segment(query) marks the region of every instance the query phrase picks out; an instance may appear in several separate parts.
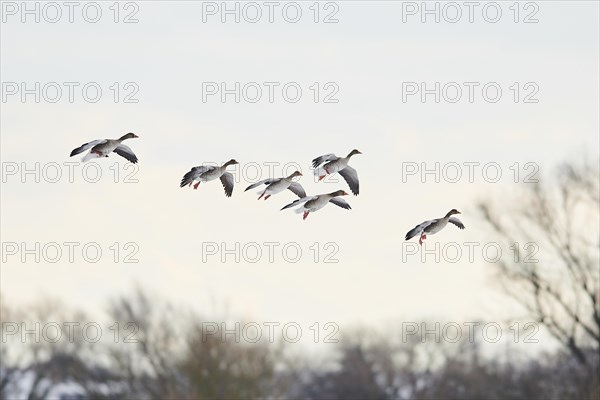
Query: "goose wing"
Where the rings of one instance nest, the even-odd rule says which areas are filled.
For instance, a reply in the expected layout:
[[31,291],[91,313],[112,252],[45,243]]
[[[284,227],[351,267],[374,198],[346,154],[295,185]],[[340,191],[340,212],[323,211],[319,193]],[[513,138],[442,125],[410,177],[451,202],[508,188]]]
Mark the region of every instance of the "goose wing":
[[225,191],[226,197],[231,197],[233,191],[234,183],[234,179],[232,174],[227,172],[225,172],[220,178],[222,184]]
[[70,157],[81,153],[95,146],[95,145],[102,144],[107,142],[107,139],[103,139],[99,140],[96,140],[86,143],[83,144],[79,147],[75,149],[70,153]]
[[339,171],[339,173],[345,180],[349,186],[351,190],[354,195],[359,195],[359,182],[357,173],[355,169],[349,166],[348,166]]
[[328,201],[340,207],[348,210],[351,209],[351,206],[344,200],[340,198],[334,198]]
[[306,195],[305,191],[302,186],[298,183],[296,182],[292,182],[288,188],[291,191],[299,197],[302,198],[306,197]]
[[191,183],[205,173],[211,171],[216,167],[212,166],[196,166],[198,167],[193,167],[190,171],[185,174],[182,179],[179,187],[183,187]]
[[312,160],[312,164],[313,168],[316,168],[322,164],[327,163],[325,162],[333,161],[339,159],[335,154],[331,153],[330,154],[326,154],[318,157]]
[[309,201],[317,198],[319,196],[308,196],[298,199],[280,209],[283,210],[289,208],[299,206],[297,205],[303,204]]
[[461,229],[465,229],[465,227],[464,225],[459,219],[454,217],[450,217],[448,222],[452,223],[453,224],[459,228]]
[[251,185],[246,188],[245,191],[247,191],[255,188],[264,184],[267,185],[268,185],[278,180],[276,179],[265,179]]
[[419,234],[430,225],[436,222],[438,220],[428,220],[416,226],[406,234],[405,239],[405,240],[409,240]]
[[134,164],[138,162],[138,158],[137,157],[131,149],[131,148],[126,145],[122,144],[120,144],[115,148],[114,152],[123,157]]

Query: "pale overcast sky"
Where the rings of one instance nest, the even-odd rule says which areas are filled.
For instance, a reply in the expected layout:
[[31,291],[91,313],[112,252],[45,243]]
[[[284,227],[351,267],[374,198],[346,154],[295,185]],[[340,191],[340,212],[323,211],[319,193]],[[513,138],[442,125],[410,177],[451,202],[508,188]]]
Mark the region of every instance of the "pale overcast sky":
[[[598,157],[599,27],[597,2],[535,2],[538,8],[520,9],[517,24],[511,2],[499,2],[502,14],[497,24],[485,21],[481,6],[475,9],[472,24],[464,7],[461,21],[450,23],[454,11],[441,8],[441,20],[421,22],[420,9],[414,16],[399,2],[338,2],[320,6],[317,24],[311,2],[299,3],[303,13],[298,24],[284,21],[281,4],[274,12],[274,22],[269,24],[266,6],[260,22],[221,20],[221,13],[207,15],[201,2],[136,2],[138,8],[120,9],[118,24],[110,3],[100,3],[102,16],[98,23],[85,22],[78,7],[70,24],[66,7],[60,21],[51,24],[53,9],[37,23],[19,9],[3,9],[1,68],[3,95],[1,117],[1,155],[4,174],[17,163],[19,168],[58,163],[64,176],[56,183],[15,175],[2,176],[1,241],[27,244],[80,242],[71,264],[64,244],[62,259],[54,263],[4,254],[1,285],[3,297],[15,303],[30,303],[44,296],[62,299],[71,306],[102,312],[108,298],[130,291],[136,283],[171,301],[203,312],[220,303],[249,321],[333,321],[343,325],[363,323],[380,327],[394,320],[498,321],[512,314],[479,249],[470,263],[465,253],[457,263],[426,261],[411,255],[402,263],[404,234],[416,224],[458,208],[467,230],[461,231],[452,226],[427,240],[428,245],[488,241],[475,208],[476,200],[517,190],[510,167],[519,162],[522,182],[527,162],[540,166],[539,177],[549,174],[556,163],[584,152]],[[289,191],[257,203],[255,191],[243,192],[252,181],[250,164],[262,166],[262,178],[268,178],[268,163],[298,163],[305,175],[300,181],[310,195],[348,188],[343,180],[315,183],[309,168],[312,158],[330,152],[345,156],[354,147],[364,152],[350,161],[360,176],[361,195],[345,197],[352,207],[350,212],[331,205],[303,221],[299,215],[278,209],[295,198]],[[101,161],[103,177],[94,185],[82,179],[82,165],[74,166],[74,183],[67,179],[69,152],[80,144],[96,138],[116,138],[131,130],[141,137],[127,142],[140,159],[139,169],[126,170],[127,161],[114,154]],[[441,183],[410,176],[403,182],[402,163],[433,164],[464,163],[498,163],[504,176],[498,183],[488,183],[477,166],[473,182]],[[232,158],[240,161],[233,198],[226,198],[218,181],[197,189],[179,188],[180,177],[191,167],[205,162],[220,163]],[[203,84],[207,82],[234,84],[259,83],[264,96],[256,103],[211,96],[203,103]],[[204,254],[208,242],[233,247],[259,243],[263,254],[257,263]],[[438,104],[429,94],[424,104],[417,93],[402,102],[403,86],[459,83],[463,96],[456,104],[448,101],[457,85],[451,84]],[[63,92],[56,104],[47,101],[55,96],[51,84],[38,104],[33,95],[7,94],[24,82],[30,89],[37,83],[58,82]],[[104,253],[98,263],[85,262],[79,249],[89,242],[98,243]],[[280,249],[287,243],[298,243],[303,253],[298,263],[286,262]],[[90,81],[103,90],[97,103],[85,101],[81,88]],[[285,101],[281,88],[291,82],[303,89],[299,102]],[[481,87],[490,83],[503,90],[495,104],[484,99]],[[123,249],[125,243],[136,242],[138,263],[122,263],[122,258],[135,248]],[[271,264],[265,242],[278,242]],[[76,82],[72,104],[64,82]],[[265,82],[277,82],[271,104]],[[115,263],[111,245],[120,243],[119,263]],[[469,102],[467,82],[475,82],[473,102]],[[135,88],[137,103],[122,102]],[[126,24],[121,20],[131,13],[139,22]],[[322,262],[332,250],[338,263]],[[319,102],[313,102],[315,81],[319,89]],[[319,262],[315,262],[314,243],[319,243]],[[122,182],[130,172],[138,183]],[[114,103],[115,81],[119,89],[119,102]],[[337,103],[322,102],[332,92]],[[327,14],[339,23],[322,23]],[[538,23],[524,23],[526,15]],[[538,103],[524,103],[528,95]]]

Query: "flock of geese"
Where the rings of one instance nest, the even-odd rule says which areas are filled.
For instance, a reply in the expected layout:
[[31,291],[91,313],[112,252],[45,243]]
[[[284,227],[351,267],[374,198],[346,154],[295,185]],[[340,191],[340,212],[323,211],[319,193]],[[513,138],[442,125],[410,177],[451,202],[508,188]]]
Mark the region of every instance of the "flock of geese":
[[[265,186],[259,193],[258,201],[262,198],[266,200],[275,194],[289,190],[300,198],[285,206],[281,210],[297,207],[295,212],[302,213],[304,221],[311,212],[316,212],[331,203],[348,210],[352,207],[344,200],[338,197],[349,194],[342,190],[324,194],[308,196],[300,183],[293,181],[297,177],[302,176],[301,171],[297,171],[286,177],[265,179],[248,186],[245,191]],[[345,157],[339,157],[334,154],[328,154],[315,158],[312,163],[316,175],[320,181],[328,175],[338,173],[344,178],[354,195],[359,195],[359,182],[356,170],[348,165],[350,158],[354,155],[363,153],[357,150],[353,150]],[[196,190],[201,183],[220,179],[227,197],[231,197],[234,185],[233,175],[227,171],[227,167],[238,164],[237,160],[232,159],[220,166],[200,166],[194,167],[183,176],[179,187],[192,186]]]
[[[312,212],[316,212],[331,203],[347,210],[351,209],[350,205],[340,197],[348,195],[344,190],[339,190],[329,193],[307,196],[303,187],[293,179],[303,175],[299,170],[286,177],[265,179],[248,186],[245,191],[265,186],[259,193],[258,201],[263,197],[265,201],[274,194],[289,190],[300,198],[280,209],[296,208],[296,213],[303,213],[303,221]],[[348,165],[352,156],[362,153],[354,148],[346,157],[339,157],[332,153],[319,156],[312,160],[312,166],[319,181],[330,175],[337,173],[342,176],[355,196],[359,194],[359,183],[357,171]],[[91,141],[78,147],[71,152],[71,157],[89,150],[82,160],[84,162],[96,158],[108,157],[113,152],[136,164],[139,160],[130,147],[121,143],[127,139],[138,138],[136,134],[130,132],[117,139],[103,139]],[[227,171],[228,166],[239,164],[236,160],[232,159],[220,166],[200,166],[194,167],[183,176],[179,187],[192,186],[195,190],[203,182],[207,182],[219,179],[223,186],[227,198],[232,196],[234,185],[233,175]],[[455,209],[451,209],[444,217],[426,221],[416,226],[406,234],[405,240],[409,240],[418,235],[420,246],[428,235],[432,235],[440,231],[449,223],[454,225],[461,229],[465,228],[464,224],[452,215],[461,213]]]

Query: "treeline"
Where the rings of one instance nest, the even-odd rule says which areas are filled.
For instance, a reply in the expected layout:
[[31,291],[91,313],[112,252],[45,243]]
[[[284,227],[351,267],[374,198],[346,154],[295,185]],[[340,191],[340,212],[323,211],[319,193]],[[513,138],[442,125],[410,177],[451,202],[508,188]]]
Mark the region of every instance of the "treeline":
[[[140,291],[111,303],[109,313],[114,329],[104,329],[105,339],[94,343],[97,329],[88,323],[86,336],[73,333],[73,321],[90,321],[83,312],[65,314],[65,307],[47,301],[29,309],[17,310],[2,302],[2,356],[0,360],[0,393],[3,399],[241,399],[515,399],[599,399],[599,360],[597,347],[586,348],[587,362],[583,364],[567,350],[525,360],[514,348],[501,360],[485,354],[484,343],[464,335],[458,343],[423,339],[418,335],[410,335],[408,340],[362,329],[341,336],[326,358],[318,362],[290,349],[291,345],[285,342],[271,343],[263,339],[255,343],[223,339],[221,335],[207,334],[204,319],[190,311],[183,311]],[[11,321],[29,321],[25,342],[21,332],[15,333]],[[37,340],[32,328],[34,321],[40,322]],[[57,329],[62,329],[60,340],[53,342],[58,336]]]

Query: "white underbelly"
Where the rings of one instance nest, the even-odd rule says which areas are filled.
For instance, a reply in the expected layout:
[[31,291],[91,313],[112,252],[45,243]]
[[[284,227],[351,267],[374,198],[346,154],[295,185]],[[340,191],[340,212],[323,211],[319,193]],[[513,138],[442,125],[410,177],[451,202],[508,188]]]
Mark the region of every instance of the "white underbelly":
[[340,163],[335,162],[330,165],[325,166],[325,169],[327,173],[332,174],[338,172],[342,169],[347,165],[343,165]]
[[118,145],[119,144],[107,144],[103,146],[102,147],[99,152],[102,156],[108,155],[114,151]]
[[319,200],[313,203],[308,202],[310,203],[305,204],[304,208],[308,211],[313,212],[317,211],[323,208],[328,202],[328,200],[319,199]]
[[439,232],[440,231],[447,225],[443,223],[441,224],[437,224],[425,230],[427,234],[432,235]]
[[205,174],[201,176],[200,180],[206,182],[211,181],[217,179],[221,176],[221,174],[217,172],[218,173]]
[[286,190],[289,187],[290,183],[285,181],[281,181],[276,184],[270,185],[266,190],[266,194],[271,194],[271,195],[279,193]]

